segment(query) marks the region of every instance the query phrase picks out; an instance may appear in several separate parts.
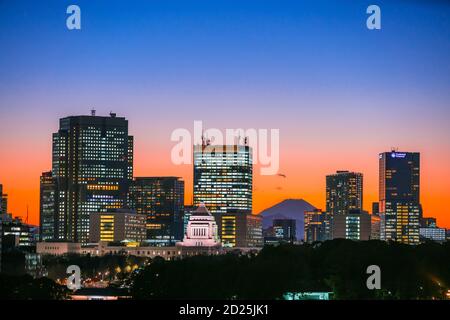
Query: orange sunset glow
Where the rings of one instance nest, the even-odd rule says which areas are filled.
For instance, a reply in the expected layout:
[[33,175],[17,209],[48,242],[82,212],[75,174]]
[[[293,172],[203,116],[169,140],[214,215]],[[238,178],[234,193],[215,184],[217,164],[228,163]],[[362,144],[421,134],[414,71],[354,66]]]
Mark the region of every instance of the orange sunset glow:
[[[253,190],[254,214],[285,199],[292,198],[302,198],[318,208],[325,208],[325,176],[336,171],[345,169],[364,173],[364,208],[370,212],[372,202],[378,201],[378,152],[389,151],[388,148],[375,147],[347,148],[343,145],[328,149],[322,148],[307,141],[300,143],[290,139],[280,141],[281,148],[279,173],[286,175],[261,176],[259,164],[254,166],[254,183]],[[39,224],[39,177],[42,171],[51,170],[51,134],[47,133],[43,139],[33,140],[22,139],[19,144],[2,138],[1,143],[2,150],[9,150],[8,157],[4,159],[0,171],[1,181],[9,198],[9,211],[14,215],[26,219],[27,205],[29,213],[29,223]],[[445,154],[430,148],[407,150],[421,152],[421,200],[424,210],[424,216],[436,216],[439,226],[450,227],[450,217],[443,204],[449,196],[450,167],[446,165],[450,160],[450,153]],[[171,163],[170,152],[175,143],[166,139],[166,147],[157,141],[153,148],[151,142],[141,139],[139,134],[131,132],[135,137],[135,149],[134,176],[156,176],[173,175],[183,177],[186,183],[185,198],[186,205],[192,203],[192,165],[175,165]]]

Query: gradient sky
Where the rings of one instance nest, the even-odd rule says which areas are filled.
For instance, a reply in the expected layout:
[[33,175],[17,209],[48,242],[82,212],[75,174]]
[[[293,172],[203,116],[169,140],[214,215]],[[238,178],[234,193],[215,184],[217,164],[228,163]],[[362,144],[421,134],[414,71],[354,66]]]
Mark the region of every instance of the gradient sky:
[[[325,175],[344,168],[364,173],[364,207],[369,210],[372,202],[378,199],[378,153],[397,147],[402,151],[421,151],[421,196],[425,216],[436,216],[440,226],[450,227],[450,58],[450,1],[262,1],[209,1],[96,1],[92,0],[44,1],[0,0],[0,180],[9,196],[10,212],[24,217],[28,203],[31,223],[38,223],[39,189],[40,172],[51,169],[51,134],[58,130],[58,119],[65,116],[87,114],[93,106],[101,116],[113,111],[129,120],[131,134],[135,136],[135,176],[178,175],[186,179],[186,203],[192,198],[192,166],[174,166],[170,159],[170,133],[177,128],[193,129],[193,120],[202,120],[206,127],[227,128],[279,128],[281,138],[280,171],[287,177],[254,175],[254,212],[259,211],[285,198],[303,198],[319,208],[325,208]],[[366,28],[366,7],[374,2],[382,8],[382,31],[371,31]],[[81,6],[82,31],[69,31],[66,27],[66,9],[71,3]]]

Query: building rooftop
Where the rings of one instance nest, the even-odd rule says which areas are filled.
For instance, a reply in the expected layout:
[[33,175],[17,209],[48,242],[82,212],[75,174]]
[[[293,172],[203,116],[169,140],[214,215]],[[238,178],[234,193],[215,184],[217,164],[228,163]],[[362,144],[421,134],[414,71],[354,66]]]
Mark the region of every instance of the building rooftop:
[[211,214],[207,208],[206,207],[204,203],[200,203],[198,207],[192,214],[194,216],[211,216]]

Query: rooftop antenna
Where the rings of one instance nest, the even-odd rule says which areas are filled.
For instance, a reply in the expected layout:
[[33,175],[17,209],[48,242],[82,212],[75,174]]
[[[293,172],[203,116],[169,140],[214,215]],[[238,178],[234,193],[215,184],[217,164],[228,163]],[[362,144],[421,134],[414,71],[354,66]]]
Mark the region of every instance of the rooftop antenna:
[[93,107],[91,110],[91,116],[95,116],[96,115],[96,111]]
[[29,214],[28,203],[27,205],[27,209],[26,220],[26,224],[28,224]]

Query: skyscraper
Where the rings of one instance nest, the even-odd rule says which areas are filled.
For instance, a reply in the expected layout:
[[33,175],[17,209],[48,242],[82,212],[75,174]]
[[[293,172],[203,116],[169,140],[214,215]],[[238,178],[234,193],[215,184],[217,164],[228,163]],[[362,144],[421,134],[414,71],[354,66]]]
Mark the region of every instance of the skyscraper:
[[53,134],[53,148],[52,175],[57,183],[55,221],[54,239],[86,243],[89,238],[89,217],[91,213],[108,211],[109,209],[120,208],[126,205],[127,195],[133,172],[133,138],[128,135],[128,120],[111,113],[109,117],[95,116],[95,110],[90,116],[72,116],[60,119],[60,127],[58,132]]
[[51,171],[43,172],[40,178],[40,241],[50,241],[55,239],[55,231],[57,226],[58,220],[58,216],[54,214],[57,212],[58,207],[58,203],[56,179],[54,179]]
[[3,186],[4,185],[0,184],[0,214],[6,214],[7,212],[7,194],[4,194],[3,191]]
[[337,171],[337,174],[328,175],[326,178],[326,211],[333,216],[337,214],[344,214],[351,210],[355,209],[362,210],[363,206],[363,177],[362,173],[351,172],[347,171]]
[[420,154],[415,152],[400,152],[392,151],[379,154],[379,194],[380,212],[384,217],[384,230],[383,239],[397,241],[409,244],[415,244],[419,243],[419,227],[421,214],[420,197]]
[[250,147],[246,145],[218,145],[214,146],[203,143],[203,145],[194,145],[194,205],[198,205],[203,202],[213,215],[218,215],[227,213],[229,209],[250,213],[252,212],[252,152]]
[[158,246],[166,246],[173,245],[178,241],[183,239],[184,192],[184,181],[178,177],[136,177],[133,182],[130,189],[130,207],[139,214],[145,214],[147,218],[146,224],[147,230],[147,240],[150,244]]

